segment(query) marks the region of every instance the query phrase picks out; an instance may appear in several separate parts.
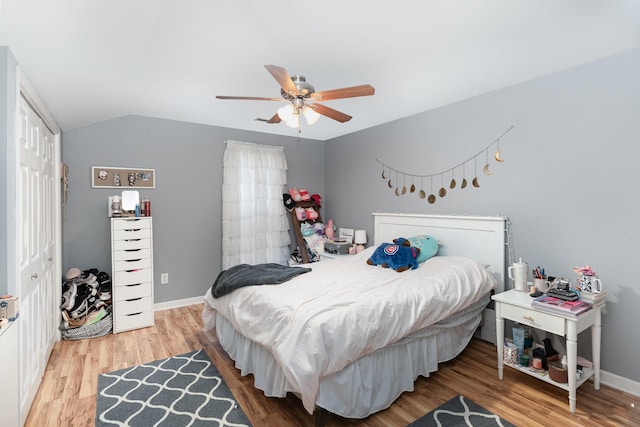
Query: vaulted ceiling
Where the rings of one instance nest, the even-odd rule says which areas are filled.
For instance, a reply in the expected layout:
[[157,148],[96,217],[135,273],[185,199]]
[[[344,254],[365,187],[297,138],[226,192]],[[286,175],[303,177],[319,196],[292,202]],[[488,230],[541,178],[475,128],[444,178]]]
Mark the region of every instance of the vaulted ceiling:
[[25,74],[63,131],[116,117],[133,114],[292,136],[297,132],[283,124],[268,124],[254,119],[271,117],[283,103],[268,101],[235,101],[215,99],[216,95],[280,97],[280,87],[264,67],[265,63],[283,67],[291,74],[301,74],[319,91],[365,84],[375,86],[375,96],[328,101],[324,104],[354,117],[342,124],[323,116],[313,127],[301,122],[301,137],[325,140],[401,118],[598,59],[640,47],[640,2],[633,0],[413,0],[390,2],[371,0],[240,0],[0,0],[0,45],[8,45]]

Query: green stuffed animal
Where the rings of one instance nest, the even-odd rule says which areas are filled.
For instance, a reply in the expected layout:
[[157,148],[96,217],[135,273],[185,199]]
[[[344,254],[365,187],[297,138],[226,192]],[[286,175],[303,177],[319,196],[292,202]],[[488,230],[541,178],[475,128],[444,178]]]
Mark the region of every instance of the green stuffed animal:
[[420,252],[417,258],[417,261],[419,264],[436,255],[438,251],[439,247],[438,241],[434,237],[426,235],[418,235],[420,236],[415,236],[408,239],[412,247],[420,248]]

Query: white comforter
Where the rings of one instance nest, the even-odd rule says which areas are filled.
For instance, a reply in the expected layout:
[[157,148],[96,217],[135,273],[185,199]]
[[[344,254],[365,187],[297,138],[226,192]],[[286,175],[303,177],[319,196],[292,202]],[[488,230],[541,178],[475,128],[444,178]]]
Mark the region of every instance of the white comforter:
[[373,247],[355,255],[306,265],[314,270],[282,284],[276,285],[248,286],[216,299],[207,291],[205,301],[232,323],[237,331],[271,351],[289,381],[300,395],[305,409],[312,414],[321,378],[338,371],[356,359],[396,341],[417,330],[439,321],[475,302],[497,285],[497,280],[480,264],[468,258],[437,256],[428,260],[417,269],[401,272],[367,265],[366,260],[373,251]]

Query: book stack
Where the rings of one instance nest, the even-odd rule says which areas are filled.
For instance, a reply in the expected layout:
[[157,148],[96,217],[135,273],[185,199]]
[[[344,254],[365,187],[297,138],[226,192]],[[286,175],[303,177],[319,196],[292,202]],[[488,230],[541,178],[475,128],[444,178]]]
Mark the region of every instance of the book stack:
[[605,299],[608,291],[604,290],[598,293],[584,292],[580,292],[580,298],[581,300],[591,304],[594,305],[604,302]]
[[583,300],[570,301],[564,300],[547,295],[534,299],[531,304],[533,308],[556,314],[568,315],[574,317],[592,308],[592,304]]

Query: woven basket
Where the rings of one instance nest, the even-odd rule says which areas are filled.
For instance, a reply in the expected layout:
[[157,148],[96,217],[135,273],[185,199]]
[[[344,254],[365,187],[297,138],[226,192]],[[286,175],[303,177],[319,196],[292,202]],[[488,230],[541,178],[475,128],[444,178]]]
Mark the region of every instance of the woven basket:
[[112,313],[108,313],[104,318],[90,325],[84,325],[77,328],[62,330],[62,338],[65,340],[76,340],[90,338],[94,338],[106,335],[112,332],[113,324]]

